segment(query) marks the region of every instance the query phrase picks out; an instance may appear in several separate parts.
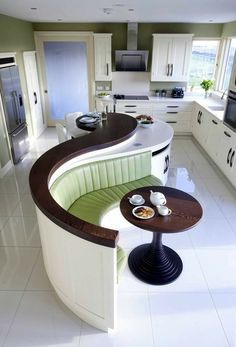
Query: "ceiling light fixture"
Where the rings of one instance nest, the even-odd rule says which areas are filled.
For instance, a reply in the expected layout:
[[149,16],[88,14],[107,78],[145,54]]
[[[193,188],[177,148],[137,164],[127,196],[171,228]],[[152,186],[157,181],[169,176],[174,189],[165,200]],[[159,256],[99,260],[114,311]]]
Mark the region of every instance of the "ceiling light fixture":
[[32,10],[37,10],[37,7],[33,7],[29,8]]
[[131,12],[135,10],[133,8],[129,8],[129,9],[127,10]]
[[56,20],[58,21],[62,21],[62,19],[60,18],[58,19]]

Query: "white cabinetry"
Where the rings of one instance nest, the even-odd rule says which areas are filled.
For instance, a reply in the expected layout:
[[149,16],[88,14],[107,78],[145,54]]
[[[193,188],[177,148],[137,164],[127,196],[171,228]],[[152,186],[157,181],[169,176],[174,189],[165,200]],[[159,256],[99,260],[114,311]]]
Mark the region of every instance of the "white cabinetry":
[[151,115],[152,113],[152,104],[148,102],[140,102],[129,100],[127,100],[123,101],[120,100],[116,101],[116,106],[115,108],[117,113],[126,113],[135,117],[137,115],[142,114],[147,115]]
[[208,154],[212,159],[215,162],[217,162],[217,160],[219,149],[219,141],[222,131],[223,124],[217,118],[212,115],[209,114],[208,131],[208,135],[206,140],[204,149],[205,149]]
[[170,125],[171,125],[174,130],[175,134],[182,133],[190,133],[191,131],[192,109],[193,109],[192,104],[192,102],[188,102],[184,103],[178,102],[175,103],[171,102],[160,102],[162,103],[157,103],[153,104],[153,110],[152,115],[155,120],[160,120],[164,121]]
[[211,114],[203,107],[198,105],[195,108],[192,126],[192,131],[193,135],[201,145],[205,148],[206,140],[207,142],[209,128],[210,122],[210,118]]
[[152,57],[151,80],[154,81],[188,81],[188,73],[190,60],[191,56],[192,42],[192,34],[153,34],[153,52]]
[[111,38],[112,34],[94,34],[94,50],[95,72],[95,81],[109,81],[112,79],[111,64]]
[[235,187],[236,185],[236,164],[235,160],[236,154],[236,134],[233,132],[227,127],[223,125],[222,126],[221,131],[219,139],[219,150],[216,163],[223,172],[232,183]]

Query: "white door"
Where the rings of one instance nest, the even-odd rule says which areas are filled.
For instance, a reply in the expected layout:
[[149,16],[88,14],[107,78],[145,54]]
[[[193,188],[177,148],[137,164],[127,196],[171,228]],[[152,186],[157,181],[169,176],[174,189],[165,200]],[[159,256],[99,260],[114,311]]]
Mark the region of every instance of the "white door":
[[24,52],[23,54],[25,70],[29,99],[33,134],[36,139],[44,130],[46,126],[43,115],[41,101],[39,83],[37,67],[36,58],[36,54],[33,50],[32,52]]
[[35,35],[36,48],[39,55],[39,65],[45,118],[48,126],[54,126],[58,123],[65,123],[65,115],[69,113],[80,112],[86,113],[94,110],[94,101],[93,97],[94,91],[94,72],[93,39],[92,33],[86,32],[36,32]]
[[172,44],[172,40],[170,37],[166,37],[154,36],[153,34],[153,50],[152,59],[151,80],[154,81],[168,81],[170,78],[169,73],[170,75],[170,65],[169,63],[171,55]]
[[191,55],[192,43],[192,38],[190,37],[185,38],[179,37],[173,39],[172,46],[172,54],[170,70],[170,74],[171,80],[176,81],[187,81],[188,77],[189,64]]

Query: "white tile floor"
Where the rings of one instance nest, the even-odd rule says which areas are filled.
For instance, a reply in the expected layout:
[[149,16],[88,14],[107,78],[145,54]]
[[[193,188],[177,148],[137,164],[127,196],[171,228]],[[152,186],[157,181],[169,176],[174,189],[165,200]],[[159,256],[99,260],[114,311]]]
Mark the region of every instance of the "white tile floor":
[[[165,286],[149,286],[136,279],[127,268],[119,285],[118,294],[118,331],[107,334],[90,327],[79,319],[63,305],[54,293],[44,270],[36,217],[28,185],[28,173],[35,160],[44,152],[57,143],[55,129],[48,129],[35,144],[33,149],[26,159],[9,172],[0,182],[0,346],[9,347],[49,347],[133,347],[213,347],[236,346],[236,193],[217,169],[209,163],[208,159],[190,137],[174,138],[172,149],[171,167],[167,185],[181,189],[195,196],[201,203],[204,209],[204,217],[200,224],[193,229],[182,233],[164,236],[164,243],[175,249],[180,255],[184,264],[183,274],[173,283]],[[135,246],[151,239],[151,233],[129,226],[123,219],[121,223],[120,244],[129,251]]]

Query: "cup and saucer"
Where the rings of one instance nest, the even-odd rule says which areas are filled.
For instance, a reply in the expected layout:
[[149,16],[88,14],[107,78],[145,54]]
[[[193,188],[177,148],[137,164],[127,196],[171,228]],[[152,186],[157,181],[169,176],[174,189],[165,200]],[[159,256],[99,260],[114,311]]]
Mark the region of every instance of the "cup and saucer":
[[145,202],[144,198],[141,195],[137,194],[133,194],[135,195],[131,195],[133,196],[128,198],[130,203],[133,205],[137,206],[140,205],[144,204]]
[[157,207],[156,205],[158,212],[158,214],[162,216],[167,216],[171,214],[172,212],[173,211],[166,206],[164,205],[158,205]]

